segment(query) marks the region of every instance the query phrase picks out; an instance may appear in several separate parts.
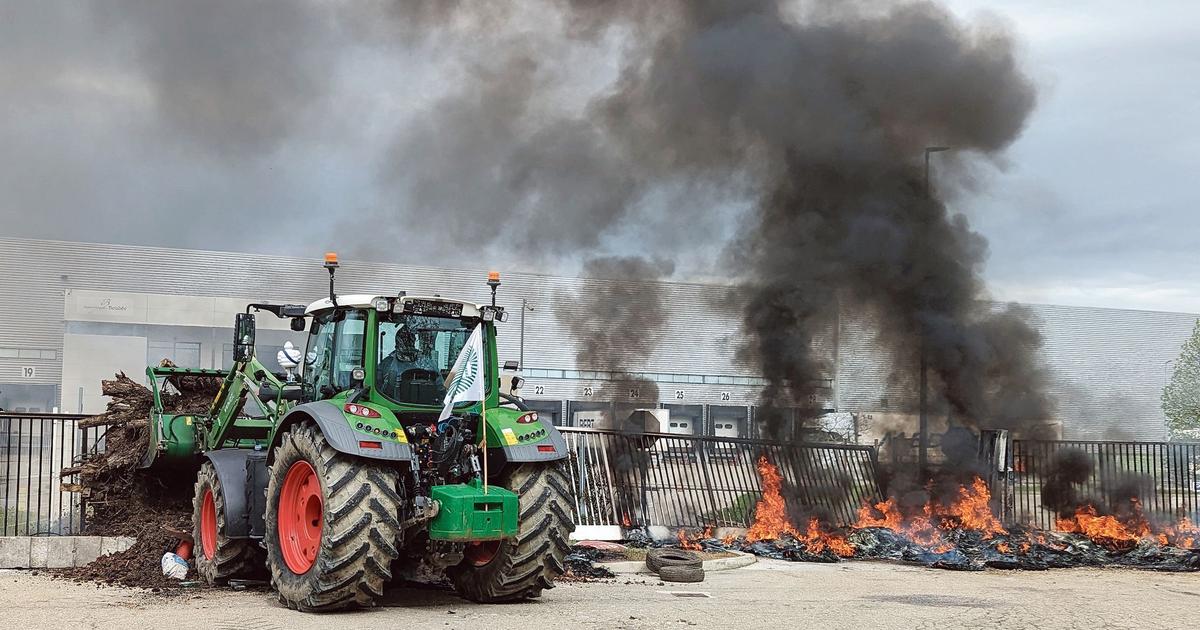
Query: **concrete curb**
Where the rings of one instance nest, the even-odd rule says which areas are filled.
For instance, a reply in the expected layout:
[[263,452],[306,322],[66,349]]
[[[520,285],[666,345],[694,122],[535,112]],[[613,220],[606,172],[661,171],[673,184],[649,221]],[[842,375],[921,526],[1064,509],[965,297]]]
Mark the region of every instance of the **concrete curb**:
[[76,536],[52,536],[32,537],[14,536],[12,537],[0,537],[0,569],[27,568],[31,569],[54,568],[62,568],[86,565],[101,556],[122,551],[129,548],[135,542],[135,538],[125,537]]
[[[731,552],[737,554],[736,556],[703,561],[703,569],[707,572],[730,570],[747,566],[757,562],[757,557],[751,554],[740,552]],[[649,570],[643,561],[621,561],[617,562],[596,562],[597,565],[607,568],[616,574],[634,574],[655,575],[655,573]]]

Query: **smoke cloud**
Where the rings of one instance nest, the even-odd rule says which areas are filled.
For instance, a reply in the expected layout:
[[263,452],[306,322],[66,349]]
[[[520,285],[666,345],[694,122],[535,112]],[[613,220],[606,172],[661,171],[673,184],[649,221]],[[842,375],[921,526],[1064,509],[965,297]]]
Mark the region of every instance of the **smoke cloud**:
[[[556,318],[570,333],[578,350],[575,363],[582,369],[607,371],[613,374],[602,390],[594,393],[598,401],[619,401],[618,416],[625,416],[637,406],[654,406],[659,398],[656,382],[628,373],[629,367],[643,365],[660,341],[665,327],[667,312],[660,287],[654,282],[670,276],[675,267],[670,260],[611,256],[593,258],[584,262],[582,275],[587,279],[576,293],[557,296]],[[612,418],[620,426],[625,417]]]
[[[964,23],[933,2],[821,2],[649,0],[548,0],[516,6],[451,2],[358,3],[336,9],[325,3],[11,3],[0,23],[0,85],[17,115],[0,124],[0,140],[15,148],[0,166],[0,185],[10,192],[0,211],[17,233],[255,250],[346,243],[345,233],[367,235],[349,255],[437,264],[461,261],[464,250],[526,266],[617,255],[584,265],[584,274],[653,280],[671,274],[671,263],[630,264],[629,255],[651,250],[691,274],[732,276],[745,296],[743,360],[756,365],[769,382],[762,401],[769,419],[795,407],[811,417],[815,383],[830,371],[815,339],[838,310],[877,313],[880,339],[912,374],[921,355],[929,365],[931,397],[962,423],[1011,428],[1049,414],[1036,354],[1041,341],[1019,308],[992,309],[980,278],[987,243],[924,184],[924,148],[937,144],[955,149],[937,156],[940,190],[957,190],[970,174],[996,161],[1021,131],[1036,101],[1033,85],[1019,67],[1015,39],[1005,23],[990,17]],[[621,298],[607,302],[609,321],[576,338],[624,348],[601,330],[639,326],[638,340],[654,340],[654,316],[643,313],[624,323]],[[645,349],[634,341],[612,367],[626,370]],[[282,224],[288,234],[278,245],[263,237]],[[66,149],[44,140],[71,135]],[[53,115],[21,117],[49,106]]]

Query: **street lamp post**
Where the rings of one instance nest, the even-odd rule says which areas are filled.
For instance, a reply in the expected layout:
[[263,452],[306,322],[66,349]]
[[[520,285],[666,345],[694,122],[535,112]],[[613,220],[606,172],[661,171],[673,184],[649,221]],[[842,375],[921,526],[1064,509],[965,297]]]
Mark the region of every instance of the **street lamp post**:
[[[920,331],[920,343],[919,354],[920,358],[919,373],[919,469],[923,472],[927,469],[929,436],[927,397],[927,363],[925,337],[924,331]],[[947,151],[950,147],[940,146],[932,146],[924,148],[924,193],[926,201],[932,199],[930,180],[930,154],[940,152]]]
[[519,360],[518,364],[520,370],[524,370],[525,365],[523,358],[524,347],[525,327],[525,317],[526,311],[531,311],[535,310],[532,306],[528,305],[526,298],[522,298],[520,329],[519,356]]

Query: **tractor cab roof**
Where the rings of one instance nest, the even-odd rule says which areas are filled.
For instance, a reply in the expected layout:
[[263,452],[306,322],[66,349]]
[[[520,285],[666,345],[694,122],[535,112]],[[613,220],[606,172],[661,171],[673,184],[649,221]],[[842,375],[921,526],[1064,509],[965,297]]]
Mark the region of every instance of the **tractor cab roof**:
[[[481,305],[471,302],[431,296],[393,296],[369,294],[337,295],[337,307],[368,308],[374,308],[374,301],[379,298],[390,300],[396,311],[413,311],[407,304],[414,303],[426,304],[435,303],[451,305],[461,305],[461,317],[480,317]],[[304,314],[311,315],[334,308],[333,303],[328,297],[309,304]],[[396,305],[404,305],[396,309]]]

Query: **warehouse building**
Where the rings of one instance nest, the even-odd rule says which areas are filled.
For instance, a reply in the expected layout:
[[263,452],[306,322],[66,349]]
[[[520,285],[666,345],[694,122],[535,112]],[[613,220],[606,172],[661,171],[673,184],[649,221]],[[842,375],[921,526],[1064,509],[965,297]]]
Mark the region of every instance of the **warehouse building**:
[[[226,367],[232,363],[232,316],[253,301],[306,303],[326,295],[328,278],[316,253],[310,258],[42,240],[0,238],[0,288],[7,302],[0,314],[0,407],[12,411],[96,412],[104,406],[98,382],[119,370],[144,378],[145,365],[167,358],[184,367]],[[672,282],[647,285],[669,314],[650,349],[632,365],[615,366],[610,358],[581,356],[574,318],[583,318],[586,301],[571,298],[636,280],[594,280],[528,273],[504,273],[497,301],[512,314],[500,328],[500,360],[523,360],[524,398],[558,424],[585,425],[601,417],[640,408],[668,409],[671,432],[756,437],[755,405],[765,382],[752,366],[735,360],[740,338],[735,292],[726,286]],[[1158,399],[1180,349],[1197,319],[1194,314],[1040,305],[1028,306],[1040,331],[1058,410],[1048,421],[1067,439],[1164,439],[1167,432]],[[828,411],[823,428],[835,438],[868,443],[909,422],[915,406],[910,369],[875,348],[868,319],[843,312],[823,342],[830,370],[818,383],[819,404]],[[486,269],[465,270],[344,260],[338,275],[338,292],[436,294],[486,302]],[[303,348],[306,334],[289,331],[285,321],[259,317],[258,354],[268,365],[286,341]]]

